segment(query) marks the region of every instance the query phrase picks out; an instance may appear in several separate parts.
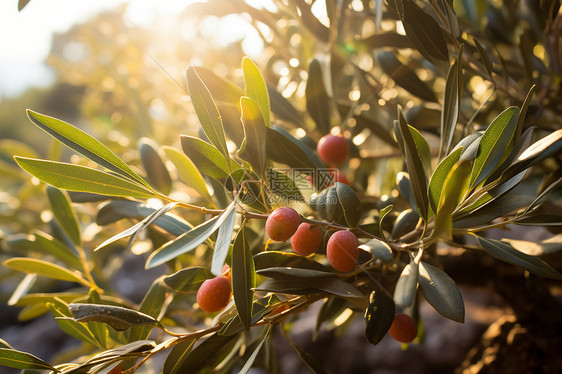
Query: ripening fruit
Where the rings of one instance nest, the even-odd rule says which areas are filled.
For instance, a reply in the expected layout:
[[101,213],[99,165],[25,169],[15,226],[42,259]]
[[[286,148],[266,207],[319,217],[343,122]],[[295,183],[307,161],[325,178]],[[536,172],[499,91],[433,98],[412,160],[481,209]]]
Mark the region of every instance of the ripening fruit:
[[342,272],[348,272],[353,270],[357,264],[359,256],[359,242],[356,236],[349,231],[342,230],[334,233],[328,241],[326,251],[328,260],[335,269]]
[[265,229],[269,237],[273,240],[283,242],[291,238],[298,228],[301,221],[300,216],[297,211],[289,207],[282,207],[277,209],[272,213],[271,213],[266,222]]
[[317,153],[321,160],[327,164],[332,165],[339,165],[344,162],[347,158],[349,153],[349,146],[346,138],[341,135],[336,135],[328,134],[320,139],[317,146]]
[[416,338],[417,334],[417,324],[415,320],[408,314],[402,313],[395,315],[393,322],[389,330],[389,334],[396,340],[403,343],[408,343],[412,341]]
[[310,224],[305,222],[306,223],[301,223],[294,235],[291,238],[291,244],[295,252],[303,256],[307,256],[317,251],[321,247],[323,238],[322,231],[319,227]]
[[205,280],[200,287],[197,293],[197,302],[202,310],[209,312],[217,312],[223,309],[229,302],[231,295],[231,285],[228,279],[223,276],[218,276],[214,278]]

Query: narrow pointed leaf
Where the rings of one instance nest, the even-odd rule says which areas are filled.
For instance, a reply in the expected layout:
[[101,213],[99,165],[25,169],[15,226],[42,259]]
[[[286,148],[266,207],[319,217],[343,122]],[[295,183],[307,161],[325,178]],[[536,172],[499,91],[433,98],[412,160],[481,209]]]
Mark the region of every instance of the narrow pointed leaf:
[[425,298],[435,309],[438,312],[445,317],[457,322],[463,323],[465,311],[462,297],[454,281],[443,271],[431,265],[421,261],[419,265],[419,284],[422,292]]
[[167,195],[171,192],[172,186],[172,181],[168,170],[160,154],[158,145],[150,138],[141,138],[138,143],[138,147],[142,165],[147,175],[150,185],[157,189],[159,191]]
[[534,93],[536,85],[533,85],[529,90],[521,107],[520,115],[519,116],[517,128],[515,134],[515,142],[517,142],[522,134],[525,123],[526,116],[528,108],[531,103]]
[[512,245],[497,240],[484,238],[473,234],[476,238],[483,249],[491,255],[501,260],[522,268],[537,275],[554,279],[562,279],[560,273],[538,257],[528,255],[515,249]]
[[72,315],[68,308],[68,304],[57,298],[46,304],[53,315],[60,329],[70,336],[72,336],[81,341],[86,342],[103,349],[103,347],[99,346],[99,342],[95,338],[92,333],[88,328],[86,324],[80,323],[72,319]]
[[445,180],[453,166],[457,163],[460,157],[464,147],[460,147],[455,150],[442,160],[436,168],[433,173],[430,180],[428,188],[429,201],[433,212],[436,212],[439,202],[443,187],[444,187]]
[[409,125],[408,128],[414,141],[426,175],[430,174],[432,169],[431,166],[431,154],[429,145],[427,141],[417,129]]
[[192,103],[196,112],[203,130],[212,144],[217,148],[230,165],[230,159],[223,126],[220,114],[216,105],[209,91],[199,77],[194,67],[190,66],[186,71],[188,88]]
[[215,277],[207,268],[201,267],[188,267],[164,278],[164,283],[169,287],[175,291],[185,293],[197,291],[203,282],[208,279]]
[[449,151],[458,120],[461,102],[463,88],[462,61],[462,44],[457,58],[449,70],[446,83],[443,108],[441,114],[441,141],[439,154],[447,154]]
[[321,67],[319,61],[314,58],[309,65],[308,78],[305,91],[307,111],[313,119],[320,133],[325,134],[329,133],[331,128],[330,117],[330,102],[325,87]]
[[231,244],[232,235],[236,218],[236,210],[232,209],[228,214],[224,222],[218,230],[217,239],[216,241],[212,259],[211,272],[217,276],[222,274],[222,269],[228,254]]
[[399,115],[399,125],[400,133],[404,141],[404,148],[407,167],[412,187],[413,194],[419,214],[424,220],[427,220],[429,200],[427,194],[427,180],[420,154],[422,153],[418,147],[402,115]]
[[374,345],[378,344],[384,337],[392,324],[395,314],[395,303],[392,297],[385,292],[378,285],[375,290],[369,295],[369,304],[365,312],[364,318],[365,320],[365,334],[369,342]]
[[191,159],[174,147],[164,146],[162,148],[168,158],[174,165],[181,180],[187,185],[192,188],[204,198],[210,201],[211,197],[204,179],[197,167]]
[[490,80],[493,82],[493,70],[491,61],[487,53],[484,48],[478,40],[478,39],[474,38],[474,41],[477,48],[480,56],[483,62],[487,72]]
[[[150,288],[143,298],[138,308],[139,312],[143,313],[152,317],[157,320],[166,308],[166,299],[167,289],[163,283],[164,276],[163,276],[156,279],[152,284]],[[129,332],[128,341],[132,342],[149,338],[153,325],[140,325],[138,326],[133,326]]]
[[308,146],[295,138],[282,128],[276,127],[274,128],[266,128],[266,134],[267,142],[270,146],[266,149],[268,158],[276,162],[279,162],[287,165],[293,168],[301,168],[313,170],[317,168],[320,169],[325,168],[322,162],[318,157]]
[[270,112],[270,102],[268,90],[263,76],[258,68],[250,58],[244,56],[242,63],[245,85],[245,95],[250,98],[253,99],[261,111],[264,123],[266,127],[271,127]]
[[273,325],[269,325],[266,332],[262,338],[261,338],[260,342],[249,357],[241,370],[240,368],[239,374],[247,374],[251,368],[255,361],[263,345],[270,336],[271,331]]
[[93,250],[96,251],[109,245],[110,244],[122,239],[131,236],[127,248],[128,251],[140,233],[149,226],[157,219],[165,214],[174,207],[178,203],[174,202],[166,205],[155,211],[144,219],[133,226],[114,236],[108,239]]
[[84,279],[80,273],[69,270],[58,265],[43,260],[28,258],[13,257],[3,262],[4,265],[13,269],[27,273],[36,273],[37,275],[59,280],[72,282],[76,282],[89,287],[90,283],[85,279]]
[[52,186],[47,186],[47,193],[54,216],[58,222],[75,245],[81,245],[81,241],[80,228],[74,211],[70,203],[70,200],[68,194]]
[[57,239],[43,232],[35,232],[33,235],[34,240],[29,248],[40,252],[54,256],[58,260],[70,267],[78,269],[82,267],[78,253]]
[[238,233],[234,242],[232,254],[232,280],[233,296],[239,317],[245,329],[249,330],[251,322],[252,313],[253,297],[254,291],[252,290],[255,286],[255,267],[250,248],[246,236],[244,227],[242,227]]
[[413,303],[418,285],[419,265],[412,259],[409,264],[404,267],[398,280],[394,292],[394,301],[399,305],[403,307],[410,307]]
[[155,325],[160,325],[159,321],[148,315],[134,310],[122,307],[110,305],[84,304],[80,303],[72,303],[68,305],[68,307],[74,319],[78,322],[87,322],[92,321],[105,323],[109,325],[117,331],[124,331],[136,325],[146,324]]
[[220,151],[214,146],[196,137],[181,135],[180,138],[182,149],[187,156],[198,168],[201,172],[215,179],[220,180],[227,178],[229,175],[228,161]]
[[185,373],[184,369],[185,361],[189,353],[197,340],[195,339],[188,339],[174,345],[172,349],[169,353],[164,363],[163,373],[170,374],[181,374]]
[[211,219],[194,228],[175,239],[165,244],[152,253],[147,260],[145,267],[148,269],[158,266],[182,254],[189,252],[207,240],[225,221],[228,217],[230,212],[235,209],[236,203],[235,199],[222,214]]
[[257,174],[263,176],[265,172],[266,160],[266,138],[264,118],[263,117],[259,107],[253,99],[245,97],[240,98],[241,113],[242,111],[241,120],[244,126],[245,140],[245,146],[239,156],[249,163]]
[[58,119],[51,117],[29,110],[27,112],[29,118],[33,123],[53,137],[70,148],[102,166],[108,169],[147,186],[147,183],[123,161],[108,148],[93,137],[74,126]]
[[4,348],[0,348],[0,365],[14,368],[19,369],[47,370],[55,372],[60,372],[49,364],[33,355],[28,353],[19,351],[14,349]]
[[471,187],[479,184],[487,178],[496,168],[508,150],[513,138],[517,126],[519,114],[519,108],[513,106],[508,108],[495,118],[480,140],[478,151],[478,155],[475,160],[471,174],[470,183]]
[[471,166],[471,161],[466,160],[453,166],[444,182],[436,214],[433,236],[440,236],[448,239],[452,239],[452,216],[454,212],[468,188],[468,183],[470,175]]
[[155,196],[150,190],[138,184],[105,172],[82,166],[72,164],[36,159],[32,159],[15,157],[16,163],[30,174],[47,183],[59,188],[72,191],[88,192],[103,195],[128,197],[133,198],[149,198]]
[[16,288],[7,302],[7,305],[12,306],[17,304],[20,299],[26,295],[34,284],[37,278],[37,274],[33,273],[29,273],[22,279]]
[[390,263],[392,260],[392,250],[388,244],[378,239],[374,238],[365,243],[359,246],[359,249],[361,249],[371,253],[374,258],[379,259],[386,264]]

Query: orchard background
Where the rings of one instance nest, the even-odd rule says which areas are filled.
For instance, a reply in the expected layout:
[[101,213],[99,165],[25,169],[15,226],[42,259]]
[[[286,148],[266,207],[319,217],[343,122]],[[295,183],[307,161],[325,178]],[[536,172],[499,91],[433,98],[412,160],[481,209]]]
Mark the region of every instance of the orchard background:
[[[343,373],[530,372],[559,373],[562,369],[561,234],[562,62],[562,12],[558,1],[336,0],[211,1],[185,4],[175,14],[157,15],[145,27],[131,22],[127,15],[128,2],[54,37],[47,61],[57,76],[52,87],[28,90],[19,97],[2,98],[0,105],[0,223],[1,284],[0,372],[126,373],[291,372]],[[38,0],[13,2],[24,15]]]

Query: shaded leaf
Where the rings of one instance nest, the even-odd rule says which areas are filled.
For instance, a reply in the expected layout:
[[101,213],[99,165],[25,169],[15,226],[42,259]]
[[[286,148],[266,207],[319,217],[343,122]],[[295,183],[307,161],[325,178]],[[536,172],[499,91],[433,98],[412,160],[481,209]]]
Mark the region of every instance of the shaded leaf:
[[[138,308],[139,312],[143,313],[158,320],[160,316],[165,311],[166,305],[166,296],[167,290],[163,283],[164,276],[155,279],[148,291],[143,298]],[[134,325],[129,332],[128,341],[132,342],[140,340],[147,339],[152,329],[153,325]]]
[[463,323],[465,311],[462,297],[454,281],[443,271],[431,265],[421,261],[419,265],[419,284],[422,292],[425,298],[435,309],[438,312],[445,317],[457,322]]
[[399,130],[404,142],[404,154],[412,187],[413,194],[419,214],[424,220],[427,220],[429,201],[427,195],[427,179],[421,159],[420,152],[409,129],[409,125],[407,125],[402,115],[399,113]]
[[139,139],[138,146],[141,162],[146,173],[150,184],[155,188],[166,195],[169,194],[172,188],[172,181],[168,170],[158,151],[158,146],[152,139],[143,137],[144,138]]
[[418,77],[414,70],[400,62],[395,56],[393,52],[381,50],[376,52],[375,56],[381,68],[391,79],[395,81],[397,85],[401,87],[413,95],[418,97],[423,100],[431,102],[437,102],[437,99],[433,91],[422,81]]
[[[370,50],[386,47],[392,47],[400,49],[408,48],[412,48],[413,46],[406,36],[393,32],[382,32],[370,36],[365,38],[366,39],[361,40],[361,44],[365,46]],[[380,1],[381,5],[377,10],[382,9],[382,1]]]
[[470,186],[476,186],[486,179],[495,169],[499,164],[511,144],[517,125],[519,114],[519,108],[511,106],[504,111],[494,119],[482,137],[479,144],[478,155],[474,161],[470,179]]
[[308,76],[305,93],[307,110],[314,121],[320,133],[324,134],[328,134],[331,128],[330,117],[331,110],[330,107],[330,98],[328,97],[324,83],[321,66],[318,60],[313,59],[309,65]]
[[270,146],[266,148],[267,155],[271,160],[285,164],[293,168],[310,169],[308,170],[323,169],[324,167],[323,163],[313,151],[305,144],[295,138],[286,131],[279,127],[272,128],[266,128],[266,141]]
[[187,351],[187,342],[186,344],[184,354],[180,356],[180,360],[177,364],[172,366],[175,369],[170,373],[210,373],[233,349],[238,339],[238,335],[230,336],[222,336],[215,333],[193,349]]
[[365,243],[360,245],[359,248],[366,251],[371,253],[374,258],[379,259],[386,264],[390,263],[392,260],[392,250],[388,244],[378,239],[374,238]]
[[92,321],[105,323],[109,325],[117,331],[124,331],[136,325],[147,324],[156,326],[161,324],[159,321],[148,315],[134,310],[122,307],[110,305],[84,304],[80,303],[72,303],[68,305],[68,307],[74,319],[78,322],[87,322]]
[[15,159],[19,166],[30,174],[47,183],[59,188],[67,190],[85,192],[95,193],[103,195],[128,197],[133,198],[149,198],[155,196],[152,192],[146,188],[138,184],[105,172],[82,166],[72,164],[36,159],[21,158],[16,156]]
[[207,279],[213,278],[214,276],[207,268],[201,267],[190,267],[181,270],[171,275],[167,276],[163,279],[164,283],[175,291],[184,293],[191,292],[198,290],[202,283]]
[[392,211],[393,207],[393,205],[387,205],[387,206],[379,211],[379,231],[383,236],[383,240],[384,238],[384,233],[382,225],[383,219]]
[[13,269],[27,273],[35,273],[38,275],[60,280],[79,283],[88,287],[92,285],[78,272],[74,272],[63,267],[43,260],[19,257],[14,257],[7,260],[2,264]]
[[217,216],[186,232],[177,238],[165,244],[152,253],[148,258],[145,267],[148,269],[158,266],[178,256],[194,249],[208,239],[225,221],[228,217],[231,211],[235,209],[236,205],[236,199],[225,209],[225,211],[218,216]]
[[239,151],[239,156],[248,162],[259,176],[263,176],[265,172],[266,160],[266,147],[265,124],[260,109],[254,100],[243,96],[240,100],[241,111],[242,111],[241,119],[244,126],[244,132],[245,136],[244,141],[245,147]]
[[490,80],[493,82],[493,66],[489,57],[486,51],[479,41],[477,40],[479,39],[474,38],[474,41],[477,48],[480,56],[483,62],[487,72]]
[[72,315],[68,308],[68,304],[59,299],[56,298],[47,304],[57,323],[60,329],[70,336],[72,336],[81,341],[86,342],[103,349],[103,347],[99,346],[99,342],[95,338],[92,333],[85,324],[80,323],[72,319]]
[[186,73],[188,88],[192,103],[204,132],[210,141],[220,152],[226,160],[228,165],[230,165],[230,159],[225,137],[224,129],[219,111],[209,91],[199,77],[194,67],[189,66]]
[[285,121],[300,125],[303,121],[301,113],[293,106],[291,102],[287,99],[273,87],[267,84],[268,94],[269,92],[271,110],[276,116],[278,118]]
[[447,154],[449,151],[458,120],[460,109],[463,87],[462,58],[463,44],[459,49],[458,57],[450,68],[447,77],[444,98],[443,108],[441,114],[441,139],[439,155]]
[[179,343],[174,345],[172,349],[169,353],[164,363],[163,369],[163,373],[168,374],[181,374],[185,373],[184,365],[186,365],[185,361],[189,353],[197,340],[195,339],[188,339],[182,341]]
[[413,304],[417,288],[418,282],[419,269],[419,265],[413,258],[404,268],[401,273],[396,285],[394,292],[394,301],[399,305],[403,307],[409,307]]
[[275,267],[289,267],[322,271],[328,271],[328,268],[306,257],[301,256],[294,253],[271,251],[266,251],[258,253],[254,256],[254,260],[256,269],[259,270]]
[[261,112],[265,126],[271,128],[269,93],[263,76],[254,62],[248,57],[244,57],[242,63],[242,67],[244,75],[245,87],[245,95],[255,101]]
[[216,147],[196,137],[181,135],[180,140],[183,151],[198,168],[203,173],[215,179],[220,180],[227,178],[230,173],[229,168],[229,164],[227,160]]
[[271,267],[255,271],[257,274],[272,278],[291,279],[298,278],[302,278],[307,280],[311,278],[321,278],[334,277],[338,276],[335,273],[316,270],[299,268],[287,267]]
[[239,374],[247,374],[254,363],[257,357],[257,356],[266,340],[270,337],[273,325],[270,324],[267,328],[266,332],[260,340],[259,344],[256,347],[245,363],[243,367],[240,369]]
[[552,267],[538,257],[530,256],[517,250],[512,245],[497,240],[484,238],[473,234],[476,238],[483,249],[491,255],[501,260],[522,268],[537,275],[554,279],[562,279],[562,276]]
[[54,372],[59,372],[59,371],[44,361],[31,354],[13,349],[5,348],[0,348],[0,365],[20,369],[50,370]]
[[54,215],[57,221],[75,245],[81,245],[81,241],[80,228],[74,211],[70,203],[70,199],[66,193],[52,186],[47,186],[46,192]]
[[440,26],[433,18],[419,7],[412,1],[403,1],[399,0],[395,3],[403,3],[403,14],[401,14],[402,21],[407,37],[410,41],[423,56],[431,61],[434,59],[448,61],[448,50],[444,35]]
[[74,126],[58,119],[51,117],[29,110],[26,111],[29,118],[33,123],[53,137],[70,148],[102,166],[127,178],[148,186],[148,184],[123,161],[108,148],[100,142],[91,136]]
[[78,253],[74,250],[70,248],[60,241],[43,232],[35,232],[33,235],[33,240],[28,248],[29,249],[52,255],[58,260],[72,268],[80,269],[83,266],[80,260]]
[[395,305],[394,300],[381,289],[379,288],[371,293],[369,299],[369,305],[365,312],[364,318],[365,320],[365,334],[369,342],[374,345],[379,343],[389,330],[395,315]]
[[245,329],[249,331],[252,315],[252,308],[254,291],[252,290],[255,285],[255,267],[250,248],[247,241],[244,226],[239,231],[235,239],[232,252],[232,285],[234,302],[238,312],[239,317]]
[[504,242],[506,242],[519,251],[531,256],[539,256],[547,254],[556,252],[562,250],[562,233],[543,241],[539,242],[531,242],[524,240],[511,239],[505,238],[501,240]]

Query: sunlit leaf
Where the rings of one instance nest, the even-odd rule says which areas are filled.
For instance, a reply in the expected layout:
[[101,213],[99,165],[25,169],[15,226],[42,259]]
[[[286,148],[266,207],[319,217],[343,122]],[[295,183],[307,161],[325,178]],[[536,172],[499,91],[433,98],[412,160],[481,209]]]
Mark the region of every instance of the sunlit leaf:
[[436,168],[431,176],[428,188],[429,201],[433,212],[436,212],[439,201],[446,178],[453,166],[456,164],[460,157],[464,147],[460,147],[455,150],[442,160]]
[[57,298],[47,303],[47,304],[57,323],[60,329],[70,336],[72,336],[81,341],[86,342],[103,349],[103,347],[99,346],[99,343],[92,333],[87,327],[86,324],[80,323],[72,319],[72,315],[68,308],[68,304]]
[[438,312],[445,317],[457,322],[463,323],[465,313],[463,299],[454,281],[444,272],[436,267],[421,261],[419,265],[419,286],[425,298],[435,309]]
[[[164,276],[163,276],[156,279],[152,284],[148,291],[143,298],[139,306],[138,311],[154,318],[154,319],[158,319],[167,306],[166,301],[167,288],[163,285]],[[134,325],[129,332],[128,341],[133,342],[138,340],[147,339],[152,329],[153,325]]]
[[75,245],[81,245],[81,241],[80,228],[74,211],[70,203],[70,199],[66,193],[52,186],[47,186],[47,190],[46,190],[53,213],[58,222]]
[[252,167],[257,174],[263,176],[265,172],[266,160],[266,138],[264,118],[262,116],[260,109],[254,100],[243,96],[240,100],[240,104],[242,113],[241,119],[244,126],[245,140],[245,146],[241,153],[239,151],[239,156],[249,162]]
[[59,188],[67,190],[95,193],[103,195],[128,197],[133,198],[150,198],[154,195],[150,190],[138,184],[114,175],[94,169],[78,165],[44,160],[14,157],[19,166],[32,175],[45,182]]
[[220,180],[227,178],[229,175],[228,161],[218,149],[212,145],[200,139],[191,136],[181,135],[180,138],[182,149],[189,159],[198,167],[199,171],[215,179]]
[[235,209],[236,203],[235,199],[225,210],[221,215],[217,216],[186,232],[177,238],[165,244],[152,253],[148,258],[145,267],[148,269],[158,266],[178,256],[194,249],[208,239],[225,221],[228,217],[230,212]]
[[244,75],[245,87],[245,95],[251,99],[253,99],[259,108],[263,117],[263,120],[266,127],[271,127],[270,112],[270,103],[268,90],[263,76],[254,62],[249,57],[244,57],[242,63],[242,67]]
[[448,239],[452,239],[452,216],[468,188],[468,183],[470,175],[471,166],[471,161],[463,161],[453,166],[445,179],[441,193],[435,219],[434,230],[432,235],[437,236],[441,236]]
[[27,110],[28,117],[33,123],[53,137],[70,148],[102,166],[123,176],[145,185],[149,185],[123,161],[104,145],[93,137],[74,126],[58,119],[51,117],[29,110]]
[[37,278],[37,274],[33,273],[29,273],[22,279],[16,288],[7,302],[7,305],[12,306],[16,304],[21,298],[25,296],[34,284]]
[[379,259],[385,264],[389,263],[392,259],[392,250],[388,244],[378,239],[375,238],[370,240],[366,243],[360,245],[359,248],[366,251],[371,253],[374,258]]
[[2,264],[13,269],[27,273],[36,273],[37,275],[59,280],[79,283],[88,287],[92,285],[78,272],[74,272],[59,265],[42,260],[30,258],[18,257],[14,257],[7,260]]
[[519,116],[519,108],[513,106],[508,108],[494,119],[480,140],[478,155],[474,161],[470,179],[470,186],[476,186],[486,179],[495,169],[499,164],[511,144],[516,129]]
[[230,159],[225,137],[224,129],[219,111],[209,91],[199,77],[194,67],[189,66],[186,73],[187,78],[188,88],[193,106],[196,112],[203,130],[212,144],[217,148],[227,161],[227,164],[230,164]]
[[55,372],[59,372],[59,371],[44,361],[29,353],[19,351],[14,349],[4,348],[0,348],[0,365],[14,368],[19,369],[49,370]]
[[211,272],[217,276],[222,274],[222,269],[228,254],[231,244],[232,235],[236,218],[236,210],[232,209],[229,213],[226,219],[223,223],[218,230],[218,232],[212,259]]
[[212,201],[206,184],[199,170],[191,159],[174,147],[164,146],[162,148],[168,158],[174,165],[181,180],[187,185],[192,188],[209,201]]

